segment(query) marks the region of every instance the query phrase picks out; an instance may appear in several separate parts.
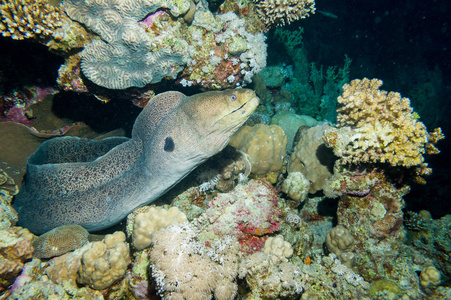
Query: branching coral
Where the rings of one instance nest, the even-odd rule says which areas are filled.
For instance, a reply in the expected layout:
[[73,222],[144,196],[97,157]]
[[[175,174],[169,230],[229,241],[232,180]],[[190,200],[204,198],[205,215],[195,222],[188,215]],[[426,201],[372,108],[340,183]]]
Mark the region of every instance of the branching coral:
[[315,0],[261,0],[258,4],[258,12],[262,19],[264,23],[268,26],[275,25],[279,26],[283,26],[290,23],[307,17],[311,14],[315,13]]
[[17,40],[22,40],[27,38],[31,38],[51,36],[54,30],[62,25],[60,12],[57,8],[51,5],[45,0],[15,0],[11,1],[1,0],[0,5],[0,14],[1,18],[0,23],[0,31],[3,36],[10,37]]
[[429,147],[429,137],[425,125],[418,120],[418,116],[410,106],[410,99],[401,97],[400,93],[378,90],[382,84],[382,80],[365,78],[361,80],[354,80],[349,84],[343,85],[343,95],[338,98],[338,102],[343,105],[338,110],[338,118],[337,125],[338,129],[334,128],[327,129],[324,134],[324,139],[327,145],[333,148],[335,154],[340,157],[342,164],[350,163],[354,164],[365,163],[388,163],[393,166],[402,166],[406,167],[419,166],[424,160],[423,155]]

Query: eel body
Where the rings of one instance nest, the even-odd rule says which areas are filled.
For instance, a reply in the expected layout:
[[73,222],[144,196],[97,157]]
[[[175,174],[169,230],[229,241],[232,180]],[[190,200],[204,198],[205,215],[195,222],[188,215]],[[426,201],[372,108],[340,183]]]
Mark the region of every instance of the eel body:
[[109,138],[97,141],[72,137],[55,138],[45,142],[28,158],[26,179],[13,203],[19,215],[19,225],[27,228],[34,233],[41,234],[61,225],[74,224],[81,225],[89,231],[96,231],[112,226],[120,221],[136,208],[152,202],[182,179],[197,166],[224,148],[231,137],[257,107],[259,100],[253,91],[246,89],[207,92],[188,97],[178,92],[166,92],[152,98],[137,118],[134,125],[131,138]]

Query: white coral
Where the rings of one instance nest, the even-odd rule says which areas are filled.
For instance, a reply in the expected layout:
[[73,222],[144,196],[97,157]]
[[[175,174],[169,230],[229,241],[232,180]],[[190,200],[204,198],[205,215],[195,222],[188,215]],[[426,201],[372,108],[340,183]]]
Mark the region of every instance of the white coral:
[[218,299],[233,299],[237,291],[237,285],[235,281],[238,272],[239,254],[240,247],[236,239],[229,237],[207,243],[209,247],[199,240],[197,230],[187,222],[172,225],[155,233],[153,239],[153,247],[150,253],[152,274],[157,284],[159,294],[165,299],[211,299],[212,294]]
[[138,250],[144,249],[150,246],[153,233],[162,228],[168,227],[169,225],[177,223],[181,223],[187,221],[187,216],[176,207],[172,207],[168,210],[162,208],[150,207],[146,212],[140,213],[136,215],[134,222],[132,240],[133,238],[133,247]]

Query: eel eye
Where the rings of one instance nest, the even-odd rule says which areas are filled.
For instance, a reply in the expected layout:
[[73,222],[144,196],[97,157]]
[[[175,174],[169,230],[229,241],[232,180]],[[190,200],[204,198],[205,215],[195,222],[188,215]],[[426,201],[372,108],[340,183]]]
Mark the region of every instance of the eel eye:
[[237,98],[238,97],[234,94],[232,94],[231,96],[230,94],[230,99],[232,102],[236,100]]

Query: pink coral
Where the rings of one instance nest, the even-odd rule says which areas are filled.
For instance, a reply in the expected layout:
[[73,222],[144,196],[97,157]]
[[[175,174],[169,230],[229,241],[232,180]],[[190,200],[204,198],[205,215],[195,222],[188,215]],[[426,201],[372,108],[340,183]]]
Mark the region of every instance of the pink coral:
[[217,195],[215,199],[207,204],[207,210],[196,220],[198,227],[203,229],[203,236],[205,240],[211,240],[218,236],[231,236],[236,237],[242,246],[241,251],[247,253],[252,253],[261,249],[266,239],[266,235],[274,232],[280,227],[281,209],[278,204],[278,197],[277,193],[267,181],[261,179],[259,180],[252,180],[246,185],[239,185],[231,192]]
[[42,100],[50,94],[53,94],[57,91],[51,88],[32,87],[30,88],[25,88],[19,91],[15,91],[7,95],[0,96],[0,121],[11,121],[21,123],[30,126],[32,122],[33,117],[30,108],[31,105],[38,102]]

